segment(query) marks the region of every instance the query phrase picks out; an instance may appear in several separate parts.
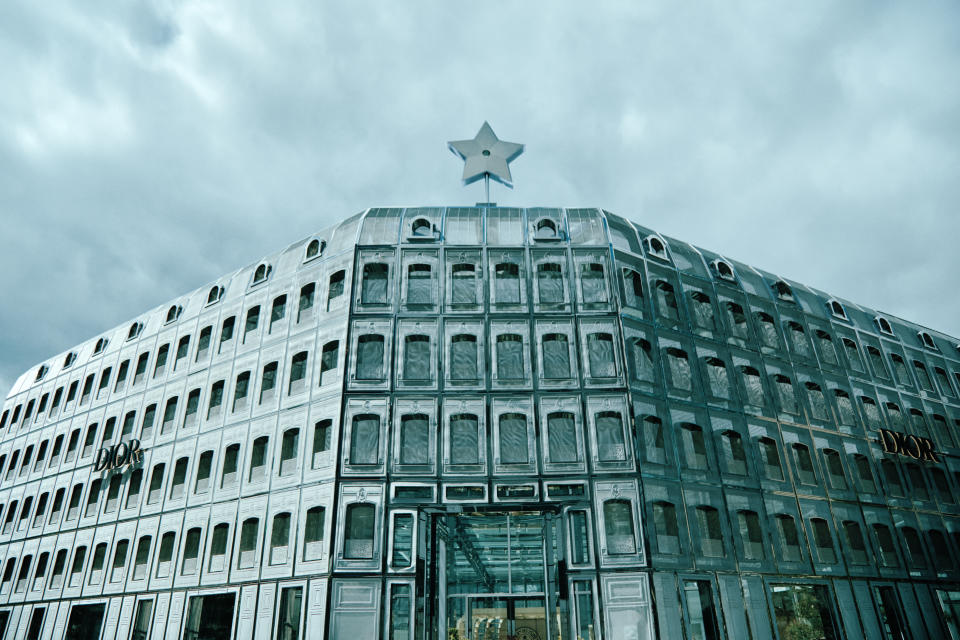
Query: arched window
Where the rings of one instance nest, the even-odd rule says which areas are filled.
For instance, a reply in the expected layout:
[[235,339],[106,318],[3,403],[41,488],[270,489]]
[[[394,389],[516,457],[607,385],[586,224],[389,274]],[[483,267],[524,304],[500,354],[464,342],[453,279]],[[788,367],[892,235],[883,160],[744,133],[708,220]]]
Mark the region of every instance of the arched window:
[[325,509],[321,506],[316,506],[308,509],[306,515],[305,523],[303,561],[309,561],[321,559],[324,535],[325,517]]
[[366,263],[363,268],[361,292],[361,304],[387,304],[387,297],[389,266],[384,263]]
[[884,317],[879,315],[874,318],[874,321],[878,328],[880,332],[889,335],[894,335],[892,328],[888,320]]
[[523,351],[523,341],[522,336],[515,334],[501,334],[496,336],[497,374],[498,380],[522,380],[525,373]]
[[587,348],[589,360],[589,376],[596,378],[613,378],[617,376],[617,369],[614,354],[614,342],[612,333],[602,332],[598,332],[587,335]]
[[500,463],[505,464],[525,464],[529,463],[528,427],[526,414],[518,413],[504,413],[499,416],[499,445]]
[[268,436],[260,436],[253,441],[251,450],[250,469],[248,479],[250,481],[256,481],[266,479],[266,471],[267,455],[269,440]]
[[843,530],[847,541],[847,548],[850,554],[850,561],[854,564],[866,564],[868,561],[867,548],[862,533],[860,525],[854,521],[847,520],[842,523]]
[[616,411],[600,411],[594,417],[598,453],[598,459],[602,462],[622,461],[627,459],[626,442],[622,415]]
[[642,309],[643,305],[643,281],[641,276],[637,271],[627,268],[622,269],[624,298],[623,305],[636,309]]
[[832,535],[827,521],[821,518],[812,518],[810,521],[814,539],[814,544],[819,563],[833,564],[837,562],[837,559]]
[[548,414],[547,419],[548,443],[548,455],[550,463],[565,463],[576,462],[578,458],[578,446],[575,423],[574,413],[558,411]]
[[691,371],[687,351],[674,347],[668,347],[666,351],[667,370],[669,374],[670,386],[679,391],[692,392],[692,382]]
[[724,399],[730,399],[730,385],[726,365],[723,360],[716,357],[708,357],[704,359],[706,375],[710,390],[710,394],[714,397]]
[[636,538],[632,504],[629,500],[617,499],[610,499],[603,502],[603,515],[605,536],[607,547],[607,554],[612,555],[631,555],[637,552]]
[[780,349],[779,337],[774,319],[770,314],[763,312],[757,312],[755,316],[757,321],[757,325],[762,345],[768,349]]
[[495,303],[500,305],[509,304],[515,305],[520,303],[521,299],[519,274],[520,270],[518,264],[511,262],[501,262],[495,265],[494,274],[494,299]]
[[272,266],[266,263],[262,263],[255,268],[252,285],[260,284],[268,279],[272,271]]
[[293,475],[297,469],[299,445],[299,428],[291,428],[284,431],[281,442],[280,466],[279,473],[281,477]]
[[700,538],[700,554],[706,557],[723,557],[725,553],[723,545],[723,535],[719,511],[711,506],[701,505],[696,507],[695,511]]
[[900,565],[893,536],[888,526],[880,523],[876,523],[871,526],[876,538],[880,556],[881,565],[887,567],[899,567]]
[[781,513],[775,515],[777,527],[777,531],[780,538],[782,559],[788,562],[800,562],[802,558],[799,535],[795,520],[791,515]]
[[559,238],[556,221],[546,217],[542,217],[535,222],[534,227],[534,236],[536,240],[555,240]]
[[905,497],[904,488],[896,464],[888,458],[885,458],[880,461],[880,466],[890,494],[897,497]]
[[291,515],[288,511],[274,515],[272,526],[269,565],[276,565],[288,563],[289,555],[290,529]]
[[407,299],[406,301],[408,305],[430,305],[434,304],[433,270],[431,264],[419,263],[407,265]]
[[664,260],[668,260],[668,256],[665,243],[661,238],[655,235],[649,235],[644,240],[644,244],[649,255]]
[[288,395],[292,395],[304,390],[306,386],[306,381],[308,354],[308,351],[302,351],[297,353],[292,357],[291,362],[290,377],[288,387]]
[[682,423],[681,428],[682,447],[685,463],[688,468],[694,470],[705,470],[709,469],[707,450],[702,428],[696,424],[688,423]]
[[816,485],[816,478],[812,458],[809,449],[806,445],[799,443],[795,443],[791,445],[793,452],[795,465],[799,482],[806,485]]
[[219,572],[226,568],[226,556],[229,533],[229,525],[226,523],[219,523],[214,527],[211,539],[209,555],[208,570],[211,572]]
[[169,323],[173,322],[179,318],[182,312],[182,306],[174,305],[169,308],[165,319],[165,323]]
[[581,299],[584,304],[607,303],[607,296],[604,269],[603,263],[582,263],[580,266],[580,277]]
[[762,531],[758,515],[755,511],[749,510],[741,510],[737,512],[737,521],[743,548],[744,557],[748,560],[761,560],[765,557]]
[[655,501],[653,505],[653,513],[654,527],[656,534],[657,549],[659,553],[675,555],[680,553],[679,531],[676,514],[676,508],[674,504],[666,501]]
[[770,480],[779,481],[783,481],[784,477],[777,445],[775,441],[768,437],[763,437],[758,440],[761,457],[761,464],[763,468],[765,477]]
[[353,417],[350,445],[350,464],[357,465],[378,465],[380,428],[380,417],[375,414],[360,414]]
[[327,309],[330,310],[335,300],[339,299],[344,294],[345,270],[339,270],[330,276],[328,284],[328,290]]
[[783,301],[796,302],[791,288],[789,284],[782,280],[778,280],[773,283],[772,288],[777,298]]
[[96,343],[93,355],[97,355],[103,352],[107,345],[108,340],[105,338],[100,338]]
[[189,529],[184,540],[183,553],[183,558],[181,568],[181,575],[191,575],[196,573],[198,566],[201,532],[200,526]]
[[711,264],[715,273],[721,278],[726,280],[735,282],[736,279],[733,267],[730,263],[722,259],[714,259]]
[[214,304],[219,301],[222,297],[224,290],[222,286],[215,285],[210,289],[206,303],[208,305]]
[[675,322],[679,321],[679,311],[674,288],[671,284],[663,280],[657,280],[654,285],[655,298],[657,311],[660,316],[669,322]]
[[822,449],[822,452],[825,462],[826,473],[830,488],[833,489],[846,491],[848,487],[840,453],[833,449]]
[[259,522],[258,518],[253,517],[245,519],[241,527],[238,560],[237,567],[241,569],[254,567],[256,562],[256,557]]
[[156,574],[156,578],[165,578],[169,576],[174,551],[176,534],[172,531],[168,531],[162,535],[158,550]]
[[322,255],[326,245],[325,241],[315,238],[308,243],[305,254],[305,261],[309,261]]
[[[130,327],[128,331],[127,340],[131,340],[137,337],[140,333],[143,327],[142,323],[134,322]],[[43,376],[38,376],[38,380]]]
[[458,263],[451,266],[451,303],[454,305],[473,305],[477,304],[477,280],[476,265],[468,263]]
[[936,345],[930,333],[924,331],[920,331],[917,335],[922,345],[926,348],[933,350],[939,350]]
[[69,352],[65,357],[64,362],[62,368],[65,369],[69,367],[76,361],[77,355],[75,352]]
[[539,295],[539,303],[544,304],[562,304],[565,300],[563,269],[561,263],[551,262],[543,262],[537,265],[537,287]]
[[344,559],[374,559],[374,543],[376,507],[371,504],[361,503],[349,504],[346,509],[344,535]]
[[478,464],[480,460],[480,454],[479,419],[477,415],[466,413],[458,413],[450,416],[450,464]]
[[731,430],[726,430],[721,435],[721,443],[723,451],[723,459],[726,472],[738,475],[747,475],[747,459],[742,436],[738,432]]
[[337,369],[339,357],[339,340],[334,340],[324,344],[321,355],[321,364],[319,385],[323,385],[329,382],[335,377],[335,373]]
[[832,299],[827,302],[827,305],[832,315],[843,320],[848,320],[847,315],[843,306],[840,302],[834,299]]
[[427,218],[415,218],[411,224],[411,235],[416,238],[430,238],[434,236],[434,231],[432,223]]
[[807,392],[807,396],[810,404],[812,417],[821,421],[827,421],[831,418],[827,404],[826,398],[820,385],[814,382],[809,381],[804,383]]
[[421,413],[402,415],[400,422],[400,464],[428,464],[430,460],[429,439],[429,429],[430,423],[428,415]]
[[631,371],[633,379],[640,382],[653,383],[656,379],[656,371],[652,353],[652,346],[648,340],[641,338],[631,340]]
[[710,297],[706,294],[700,291],[694,291],[690,293],[690,306],[692,313],[692,321],[696,328],[713,332],[716,328],[713,307]]
[[383,380],[383,349],[384,340],[382,335],[376,334],[366,334],[357,338],[357,380]]
[[928,564],[924,550],[924,545],[916,529],[909,527],[903,527],[900,530],[905,542],[909,557],[909,563],[911,567],[918,569],[926,569]]
[[478,361],[477,336],[470,334],[458,334],[451,337],[450,352],[450,380],[465,381],[475,381],[479,378]]
[[430,339],[428,335],[407,335],[404,339],[404,358],[403,379],[408,382],[417,381],[422,382],[431,380],[432,369],[431,364],[432,360],[431,356]]

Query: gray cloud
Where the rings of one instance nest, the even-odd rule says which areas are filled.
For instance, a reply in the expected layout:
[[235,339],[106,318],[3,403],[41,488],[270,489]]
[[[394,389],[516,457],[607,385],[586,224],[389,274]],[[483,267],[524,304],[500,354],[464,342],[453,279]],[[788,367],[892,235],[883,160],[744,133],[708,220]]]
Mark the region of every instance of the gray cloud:
[[469,204],[482,199],[482,186],[460,187],[460,163],[444,148],[447,140],[471,137],[486,118],[501,138],[527,143],[527,153],[512,165],[517,189],[493,191],[502,205],[599,205],[650,227],[855,301],[960,336],[960,302],[949,285],[958,269],[960,178],[960,7],[953,2],[769,4],[584,3],[326,3],[242,4],[160,0],[134,3],[8,3],[0,7],[0,57],[5,63],[0,92],[0,211],[4,240],[0,259],[0,393],[27,367],[96,333],[370,205]]

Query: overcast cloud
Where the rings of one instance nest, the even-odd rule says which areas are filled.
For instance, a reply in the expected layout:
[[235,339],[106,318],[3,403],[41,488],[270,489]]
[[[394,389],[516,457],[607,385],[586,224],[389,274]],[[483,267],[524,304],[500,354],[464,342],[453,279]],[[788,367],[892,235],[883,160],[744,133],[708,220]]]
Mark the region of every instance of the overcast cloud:
[[370,206],[472,204],[483,199],[482,185],[460,186],[461,163],[446,148],[446,141],[472,137],[486,118],[501,138],[527,144],[526,153],[511,165],[516,190],[493,186],[492,200],[518,206],[600,206],[660,231],[837,295],[960,336],[960,301],[955,280],[960,262],[960,4],[955,2],[649,3],[483,2],[84,2],[20,0],[0,4],[0,395],[28,367],[125,320]]

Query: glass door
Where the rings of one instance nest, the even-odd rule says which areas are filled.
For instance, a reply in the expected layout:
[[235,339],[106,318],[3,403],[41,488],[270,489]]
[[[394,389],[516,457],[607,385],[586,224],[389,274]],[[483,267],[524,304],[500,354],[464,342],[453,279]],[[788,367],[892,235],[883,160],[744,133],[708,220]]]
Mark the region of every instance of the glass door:
[[445,587],[445,634],[439,635],[446,640],[551,640],[557,637],[556,623],[548,616],[548,603],[555,603],[555,530],[552,514],[524,512],[497,513],[451,514],[442,517],[440,534],[445,560],[441,563],[444,573],[442,581]]

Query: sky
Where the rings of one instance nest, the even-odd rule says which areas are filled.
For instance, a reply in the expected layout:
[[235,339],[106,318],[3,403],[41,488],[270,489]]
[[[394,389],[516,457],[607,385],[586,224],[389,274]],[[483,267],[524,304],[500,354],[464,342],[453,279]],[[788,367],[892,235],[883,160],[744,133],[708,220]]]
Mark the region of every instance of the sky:
[[492,185],[491,199],[508,206],[598,206],[658,231],[872,308],[960,337],[960,250],[960,3],[952,1],[660,2],[410,2],[94,1],[0,2],[0,395],[28,367],[370,206],[472,205],[484,199],[482,183],[461,185],[462,164],[447,148],[446,141],[472,138],[486,119],[500,138],[526,144],[526,152],[511,164],[515,189]]

